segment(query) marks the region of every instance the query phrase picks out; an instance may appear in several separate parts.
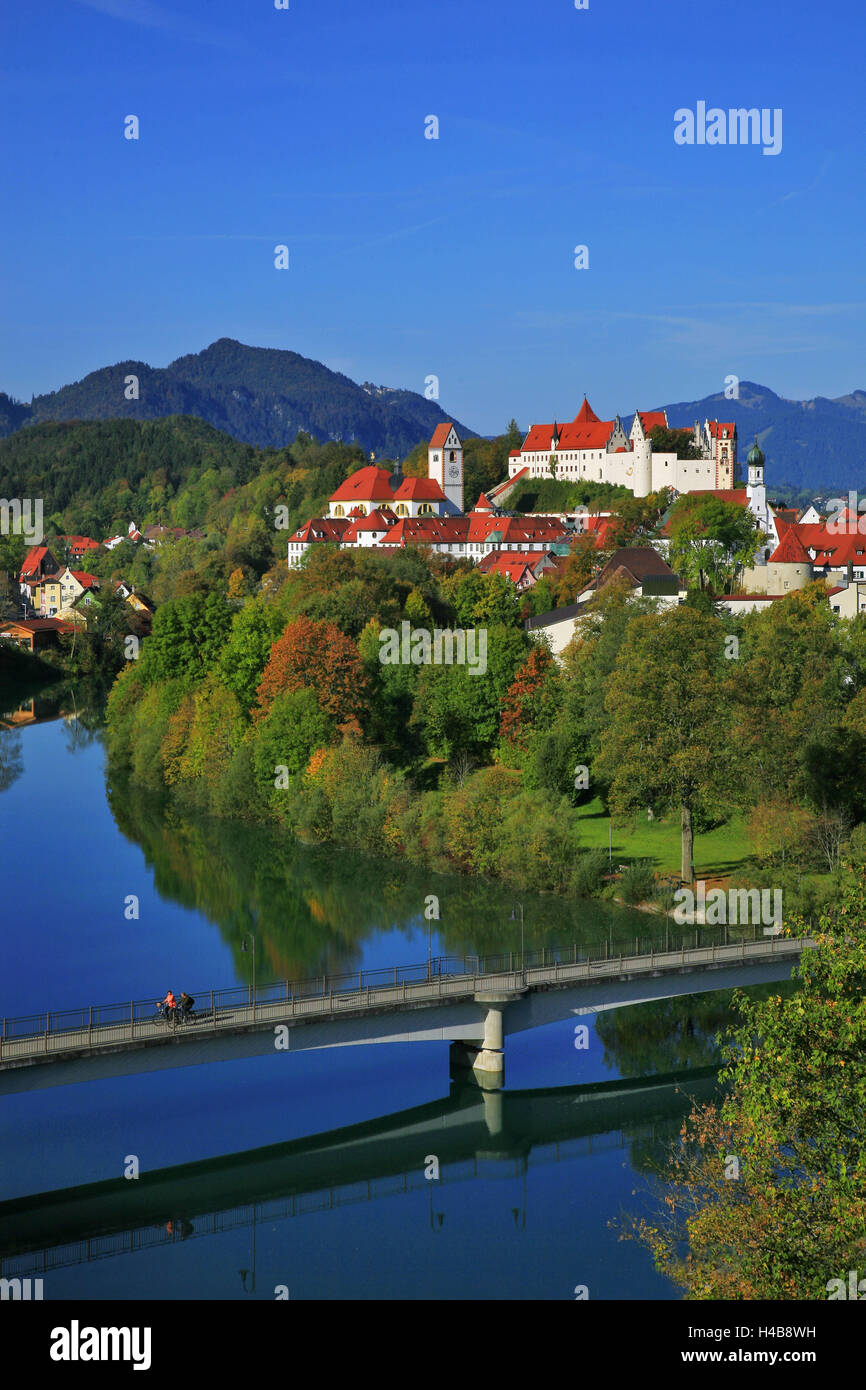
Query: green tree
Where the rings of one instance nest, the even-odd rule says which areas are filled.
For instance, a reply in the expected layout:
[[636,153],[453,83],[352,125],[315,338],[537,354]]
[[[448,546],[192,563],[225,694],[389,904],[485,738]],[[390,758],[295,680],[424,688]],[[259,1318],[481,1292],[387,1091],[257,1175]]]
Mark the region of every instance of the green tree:
[[228,636],[233,616],[232,608],[217,594],[194,594],[164,603],[154,616],[152,635],[144,641],[140,660],[145,680],[159,682],[177,677],[194,680],[203,676],[216,661]]
[[671,541],[670,564],[688,586],[703,589],[706,582],[714,593],[728,591],[742,568],[752,563],[754,555],[766,538],[752,512],[747,507],[727,502],[710,492],[685,494],[679,499],[670,522]]
[[273,806],[291,797],[291,792],[276,785],[278,767],[285,767],[292,778],[303,772],[314,749],[328,746],[335,736],[335,722],[321,708],[314,691],[308,688],[300,688],[277,695],[263,718],[256,724],[252,738],[253,764],[258,785]]
[[[827,1299],[847,1294],[848,1270],[863,1271],[866,1254],[866,1150],[861,1140],[866,1093],[866,875],[850,871],[838,900],[820,917],[815,950],[805,950],[798,968],[799,990],[758,1000],[738,992],[734,1001],[741,1020],[728,1030],[722,1079],[727,1089],[721,1105],[695,1106],[667,1171],[663,1206],[657,1217],[635,1221],[630,1228],[653,1252],[658,1268],[692,1299]],[[801,921],[786,925],[786,934],[806,934]]]
[[460,751],[487,759],[496,741],[499,729],[501,702],[527,652],[527,640],[523,632],[497,623],[487,630],[487,670],[472,674],[467,664],[422,666],[411,722],[420,728],[430,755],[450,759]]
[[657,425],[650,432],[650,436],[653,452],[660,453],[674,453],[679,459],[696,460],[701,459],[701,450],[695,446],[693,432],[688,429],[668,429]]
[[609,718],[595,767],[610,783],[609,800],[615,815],[629,815],[649,806],[680,811],[682,846],[682,878],[689,883],[693,877],[693,843],[695,827],[731,809],[732,801],[733,758],[729,740],[729,717],[723,697],[723,628],[719,621],[683,607],[637,618],[630,624],[606,692],[605,707]]
[[228,639],[221,653],[219,665],[222,681],[237,697],[244,711],[249,711],[255,702],[257,689],[269,657],[271,647],[281,631],[280,619],[273,606],[260,597],[247,602],[234,617]]

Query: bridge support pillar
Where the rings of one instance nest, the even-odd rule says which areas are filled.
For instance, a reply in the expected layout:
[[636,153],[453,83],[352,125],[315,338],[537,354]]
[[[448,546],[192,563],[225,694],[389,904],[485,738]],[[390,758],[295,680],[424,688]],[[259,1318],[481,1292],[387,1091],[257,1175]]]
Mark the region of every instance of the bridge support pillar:
[[503,1023],[504,1003],[485,1003],[485,1012],[483,1040],[480,1046],[465,1042],[456,1042],[451,1044],[451,1071],[471,1069],[475,1076],[477,1083],[485,1089],[495,1090],[504,1086],[504,1030]]

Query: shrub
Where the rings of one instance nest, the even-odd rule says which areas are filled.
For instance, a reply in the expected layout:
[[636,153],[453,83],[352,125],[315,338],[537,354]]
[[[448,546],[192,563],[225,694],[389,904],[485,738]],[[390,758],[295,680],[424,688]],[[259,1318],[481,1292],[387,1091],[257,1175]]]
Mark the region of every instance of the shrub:
[[603,849],[597,849],[580,854],[571,876],[570,886],[571,892],[579,896],[587,897],[596,895],[600,892],[609,869],[609,856]]
[[620,878],[619,883],[620,892],[627,903],[634,904],[645,902],[652,898],[656,890],[656,883],[652,861],[647,859],[631,862]]

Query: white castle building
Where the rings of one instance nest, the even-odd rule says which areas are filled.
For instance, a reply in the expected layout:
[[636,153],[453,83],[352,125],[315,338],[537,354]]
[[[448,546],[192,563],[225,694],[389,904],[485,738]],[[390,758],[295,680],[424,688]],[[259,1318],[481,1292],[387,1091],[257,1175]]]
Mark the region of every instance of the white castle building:
[[636,412],[628,435],[619,415],[612,421],[600,421],[586,399],[574,420],[563,424],[534,424],[521,445],[509,455],[509,477],[515,479],[524,471],[531,477],[573,481],[584,480],[621,485],[641,497],[667,486],[679,492],[729,489],[734,486],[737,443],[736,424],[705,420],[703,427],[696,421],[691,442],[701,452],[698,459],[679,459],[675,453],[654,453],[649,435],[656,426],[670,429],[665,411]]

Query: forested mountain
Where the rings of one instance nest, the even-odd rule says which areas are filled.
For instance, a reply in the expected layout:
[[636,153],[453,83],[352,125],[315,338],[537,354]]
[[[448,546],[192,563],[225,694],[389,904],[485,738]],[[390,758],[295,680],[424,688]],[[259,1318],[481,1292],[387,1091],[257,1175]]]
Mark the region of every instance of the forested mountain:
[[[77,382],[23,404],[0,392],[0,438],[46,421],[105,420],[152,421],[180,415],[196,417],[243,443],[280,449],[292,443],[300,430],[321,442],[341,440],[384,458],[404,458],[418,443],[428,440],[437,424],[449,418],[436,402],[412,391],[356,383],[346,376],[292,351],[250,347],[224,337],[201,352],[180,357],[164,369],[133,360],[100,369]],[[707,418],[736,421],[743,460],[756,432],[767,459],[766,480],[771,491],[785,484],[817,493],[830,489],[857,488],[866,491],[866,391],[858,390],[835,399],[786,400],[765,386],[741,380],[738,400],[727,400],[723,391],[696,401],[681,401],[665,406],[672,426],[690,426]],[[138,400],[126,400],[126,379],[132,375],[138,379]],[[460,435],[470,439],[475,433],[455,419]]]
[[819,397],[802,402],[783,399],[768,388],[749,381],[739,381],[739,399],[727,400],[723,391],[696,401],[666,405],[671,426],[690,426],[707,418],[737,423],[740,460],[744,460],[756,432],[766,459],[765,478],[770,491],[786,483],[818,493],[829,489],[850,488],[866,491],[866,392],[859,390],[836,399]]
[[[128,361],[95,371],[80,381],[34,399],[28,407],[0,394],[0,435],[8,435],[27,422],[122,419],[151,420],[179,414],[196,416],[241,441],[261,446],[281,447],[293,441],[300,430],[321,441],[341,440],[390,457],[404,457],[420,440],[429,438],[437,424],[449,418],[436,403],[413,391],[358,385],[346,376],[291,351],[250,347],[224,337],[199,353],[181,357],[165,368],[153,368],[144,362]],[[138,399],[127,399],[127,377],[138,379]],[[475,433],[455,420],[462,435]]]
[[45,517],[60,516],[71,531],[97,535],[100,539],[116,524],[162,518],[166,513],[173,518],[173,502],[181,491],[209,482],[220,496],[231,487],[246,483],[261,467],[259,452],[195,418],[179,416],[153,422],[124,420],[38,424],[19,431],[0,442],[0,496],[42,498]]

